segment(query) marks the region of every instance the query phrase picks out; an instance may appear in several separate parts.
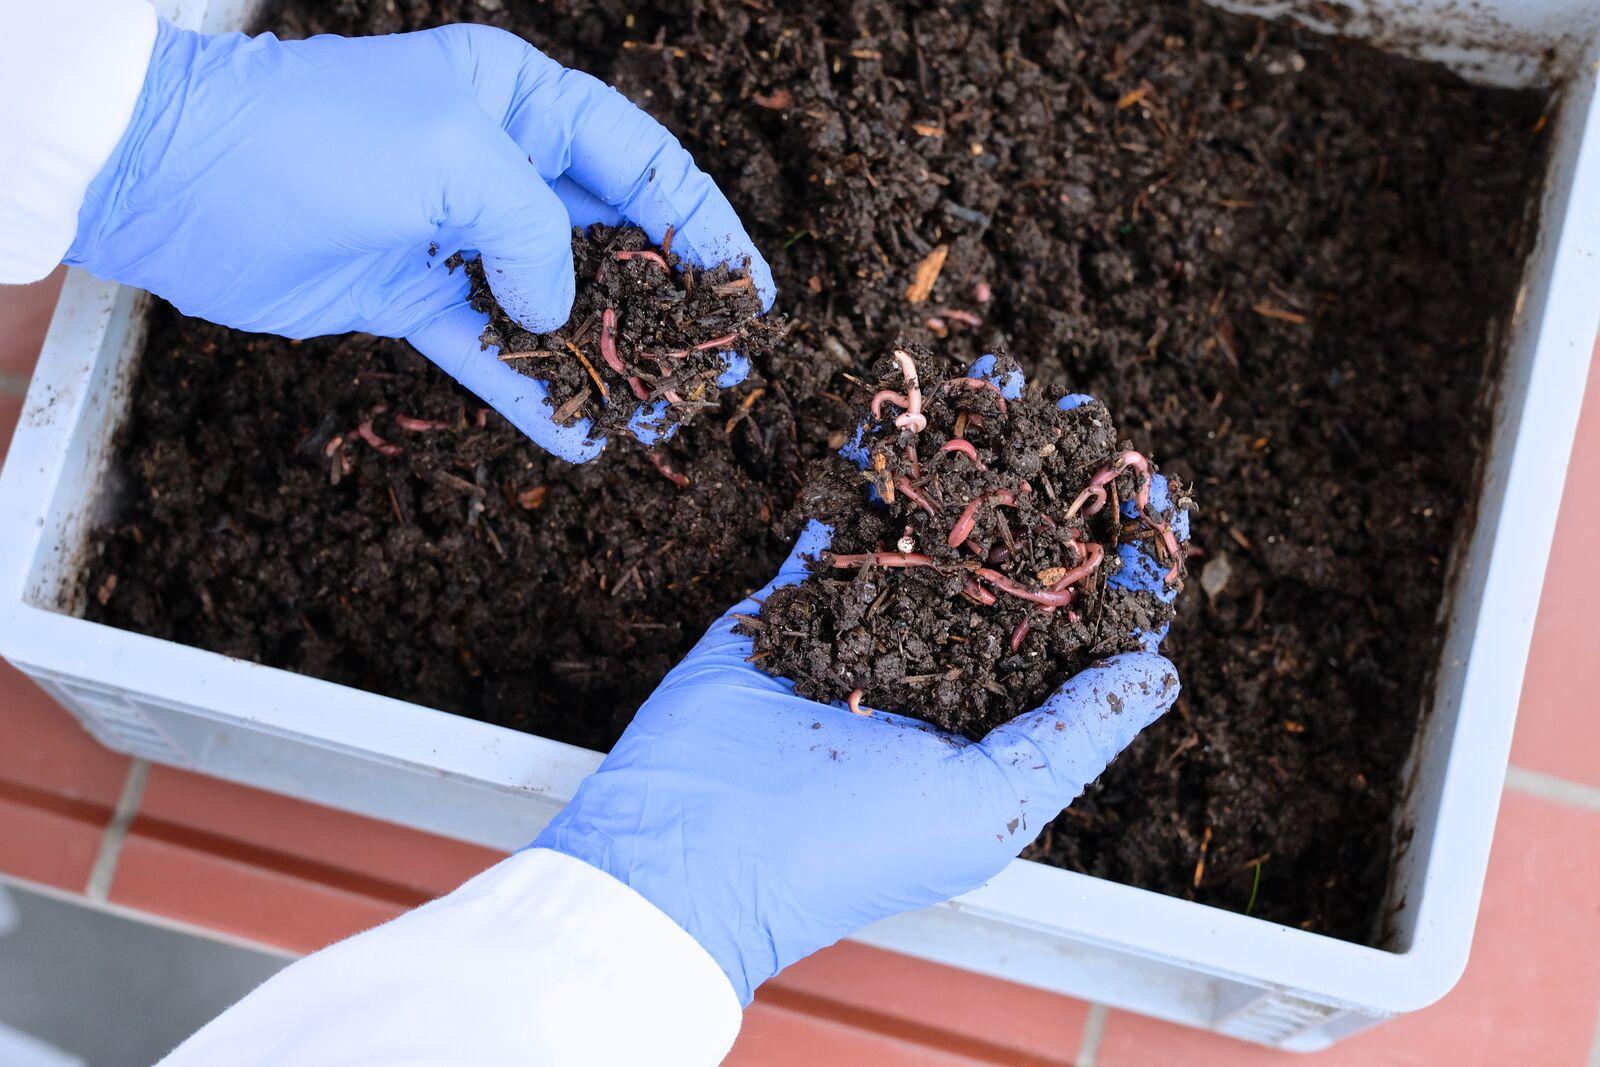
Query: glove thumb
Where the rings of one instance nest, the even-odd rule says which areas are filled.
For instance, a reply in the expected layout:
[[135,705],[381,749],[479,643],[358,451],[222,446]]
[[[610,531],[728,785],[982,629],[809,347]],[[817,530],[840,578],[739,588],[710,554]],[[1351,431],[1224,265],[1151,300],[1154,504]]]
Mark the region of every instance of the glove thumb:
[[1028,800],[1035,814],[1047,809],[1049,818],[1069,805],[1139,733],[1172,706],[1180,691],[1176,668],[1165,657],[1147,652],[1133,652],[1111,657],[1070,678],[1040,707],[992,730],[978,746],[1008,775],[1021,798]]

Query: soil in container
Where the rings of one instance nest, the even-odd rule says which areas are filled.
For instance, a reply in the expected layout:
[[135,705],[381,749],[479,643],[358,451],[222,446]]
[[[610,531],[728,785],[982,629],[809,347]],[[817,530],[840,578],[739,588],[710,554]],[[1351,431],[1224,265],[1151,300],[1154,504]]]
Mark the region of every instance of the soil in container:
[[549,382],[554,421],[563,426],[588,416],[597,435],[625,435],[630,418],[660,402],[661,413],[650,412],[649,429],[662,434],[706,411],[716,409],[728,353],[736,351],[746,359],[762,357],[770,347],[776,321],[757,317],[762,308],[745,265],[720,264],[700,271],[671,252],[671,234],[662,248],[652,247],[642,229],[598,225],[573,232],[573,255],[577,282],[571,319],[565,326],[545,336],[530,333],[505,314],[494,297],[481,260],[451,256],[446,265],[469,272],[472,305],[491,317],[481,339],[520,372]]
[[804,491],[801,511],[833,527],[832,543],[802,582],[775,591],[738,627],[753,638],[754,660],[766,672],[794,680],[798,694],[825,701],[843,700],[858,714],[878,708],[920,718],[974,738],[1038,705],[1063,681],[1100,658],[1140,648],[1139,634],[1170,624],[1174,609],[1150,591],[1134,591],[1109,579],[1125,566],[1146,567],[1144,559],[1124,561],[1120,548],[1144,549],[1155,580],[1177,592],[1183,571],[1182,549],[1171,525],[1176,511],[1193,507],[1181,486],[1152,501],[1153,463],[1119,438],[1105,406],[1092,400],[1065,411],[1037,388],[1008,401],[991,379],[958,374],[930,379],[917,368],[935,363],[910,344],[878,368],[881,387],[858,410],[864,432],[843,457],[820,465]]
[[[772,264],[792,328],[750,378],[660,451],[618,447],[583,469],[552,462],[463,395],[402,344],[357,337],[290,344],[162,316],[141,369],[125,450],[134,501],[88,578],[92,617],[590,745],[607,745],[643,696],[709,620],[772,574],[783,555],[806,465],[849,439],[854,385],[899,338],[927,346],[944,375],[989,349],[1011,351],[1035,380],[1095,395],[1205,503],[1193,522],[1192,592],[1164,647],[1179,666],[1185,694],[1027,853],[1035,859],[1362,942],[1378,936],[1402,766],[1427,692],[1450,553],[1469,524],[1492,387],[1543,174],[1546,95],[1469,86],[1439,67],[1177,0],[733,3],[632,7],[561,0],[409,0],[398,4],[292,2],[272,17],[279,32],[385,33],[462,20],[497,23],[609,81],[662,119],[721,183]],[[337,486],[320,448],[385,402],[374,431],[405,449],[392,457],[364,445]],[[469,427],[411,435],[383,424],[393,411]]]

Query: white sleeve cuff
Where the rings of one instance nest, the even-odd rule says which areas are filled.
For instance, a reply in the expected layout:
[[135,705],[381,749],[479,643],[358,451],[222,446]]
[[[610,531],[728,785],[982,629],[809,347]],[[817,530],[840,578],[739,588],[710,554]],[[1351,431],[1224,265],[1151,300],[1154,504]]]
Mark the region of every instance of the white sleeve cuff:
[[0,0],[0,199],[0,283],[26,283],[43,277],[61,261],[75,237],[79,211],[88,187],[115,149],[131,118],[145,78],[157,32],[156,13],[146,0]]
[[712,1065],[724,1058],[739,1028],[742,1013],[731,984],[710,955],[668,916],[612,876],[561,853],[536,848],[510,857],[443,898],[293,964],[209,1024],[167,1058],[160,1067],[296,1065],[300,1067],[370,1063]]

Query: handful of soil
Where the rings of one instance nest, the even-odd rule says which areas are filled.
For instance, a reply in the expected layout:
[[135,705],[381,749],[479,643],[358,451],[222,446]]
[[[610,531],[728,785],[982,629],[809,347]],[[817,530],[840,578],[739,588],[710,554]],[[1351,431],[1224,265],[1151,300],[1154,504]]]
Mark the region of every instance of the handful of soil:
[[1067,678],[1102,657],[1139,648],[1136,632],[1157,627],[1173,618],[1173,608],[1149,591],[1124,590],[1108,581],[1124,565],[1117,548],[1136,541],[1170,587],[1181,583],[1184,553],[1170,527],[1177,513],[1193,506],[1187,493],[1171,483],[1166,513],[1151,506],[1152,462],[1119,439],[1106,407],[1094,400],[1064,412],[1037,388],[1009,402],[989,380],[958,375],[928,384],[919,372],[935,362],[909,345],[878,366],[881,387],[865,410],[859,468],[843,456],[823,463],[802,494],[802,509],[835,527],[834,540],[802,583],[773,592],[758,617],[742,618],[739,629],[753,638],[755,661],[766,672],[794,680],[801,696],[904,713],[974,738],[1039,704]]
[[549,382],[555,422],[564,426],[584,417],[592,419],[596,435],[617,435],[640,408],[665,400],[665,411],[652,425],[660,433],[717,407],[720,377],[726,369],[725,353],[734,351],[751,360],[772,348],[777,330],[760,318],[761,304],[746,265],[723,264],[700,270],[671,252],[671,233],[658,249],[640,228],[596,225],[586,231],[576,227],[571,235],[577,282],[572,314],[566,326],[547,334],[532,334],[505,313],[493,295],[482,261],[453,256],[447,263],[451,270],[464,265],[471,282],[470,304],[491,318],[479,340],[500,349],[500,358],[525,375]]

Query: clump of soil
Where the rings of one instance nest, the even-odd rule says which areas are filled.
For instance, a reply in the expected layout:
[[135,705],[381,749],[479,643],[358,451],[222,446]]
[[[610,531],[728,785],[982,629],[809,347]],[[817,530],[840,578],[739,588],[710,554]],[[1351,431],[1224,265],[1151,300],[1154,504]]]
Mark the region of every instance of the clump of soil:
[[1159,514],[1149,500],[1153,464],[1119,439],[1105,406],[1092,400],[1064,412],[1037,388],[1008,403],[990,380],[958,374],[929,379],[933,359],[909,344],[877,368],[884,386],[860,412],[867,435],[852,452],[860,467],[843,456],[819,468],[801,506],[834,528],[833,542],[803,582],[773,592],[757,617],[741,619],[762,670],[794,680],[801,696],[908,714],[975,738],[1039,704],[1067,678],[1096,660],[1140,647],[1138,634],[1171,622],[1172,608],[1150,592],[1132,592],[1108,583],[1123,565],[1118,547],[1142,542],[1174,589],[1181,582],[1182,551],[1170,527],[1176,511],[1193,505],[1180,491]]
[[565,425],[588,416],[597,435],[616,435],[641,408],[664,402],[664,411],[650,422],[658,434],[717,407],[728,354],[736,351],[748,359],[764,355],[772,346],[772,325],[755,317],[762,311],[747,265],[720,264],[700,270],[671,252],[670,233],[663,247],[655,248],[641,228],[597,226],[574,229],[572,244],[577,282],[569,323],[549,334],[533,334],[507,315],[493,295],[482,260],[453,255],[446,263],[452,270],[464,266],[471,280],[471,306],[490,316],[480,341],[521,373],[549,382],[555,422]]
[[[595,748],[609,747],[651,690],[730,601],[767,580],[786,549],[766,502],[796,462],[787,433],[759,433],[748,418],[728,428],[725,419],[652,450],[610,448],[599,461],[579,466],[551,457],[404,343],[358,335],[295,342],[235,332],[161,309],[138,372],[132,420],[121,436],[131,502],[125,518],[107,531],[89,585],[89,618]],[[783,390],[756,377],[759,415],[768,431],[792,419]],[[656,460],[683,474],[682,487],[661,473]],[[382,448],[350,429],[367,423]],[[413,432],[395,421],[401,417],[429,424]]]
[[[485,496],[504,561],[464,501],[397,519],[382,474],[412,462],[362,453],[354,475],[328,489],[328,459],[296,447],[325,417],[340,431],[373,405],[447,420],[450,403],[476,405],[399,344],[361,339],[294,344],[169,321],[150,340],[124,455],[134,477],[130,507],[90,577],[94,591],[114,568],[123,580],[93,617],[597,747],[608,746],[643,696],[713,618],[773,574],[795,529],[767,523],[794,506],[807,466],[850,438],[852,382],[899,339],[934,344],[954,366],[1005,349],[1037,380],[1101,397],[1130,438],[1160,443],[1167,467],[1205,500],[1191,531],[1197,581],[1163,648],[1179,667],[1184,694],[1033,846],[1030,858],[1350,940],[1377,939],[1405,758],[1427,697],[1451,549],[1469,529],[1492,393],[1543,175],[1549,94],[1470,86],[1440,67],[1185,0],[1076,0],[1063,4],[962,0],[815,0],[634,5],[574,0],[286,0],[265,26],[290,35],[389,33],[460,21],[495,23],[607,81],[662,120],[721,185],[772,266],[791,329],[750,379],[660,453],[692,483],[680,492],[635,448],[615,449],[584,469],[557,467],[489,416],[500,475],[524,490],[549,484],[545,506],[529,513]],[[478,458],[458,434],[430,433],[400,443],[434,451],[446,471],[476,484]],[[319,367],[335,352],[356,396]],[[428,484],[401,481],[403,505]]]

